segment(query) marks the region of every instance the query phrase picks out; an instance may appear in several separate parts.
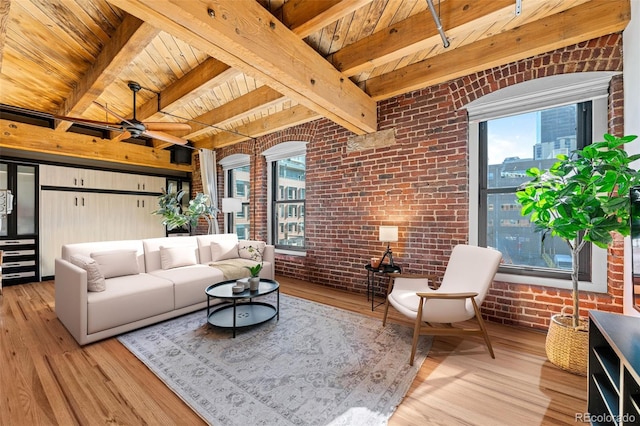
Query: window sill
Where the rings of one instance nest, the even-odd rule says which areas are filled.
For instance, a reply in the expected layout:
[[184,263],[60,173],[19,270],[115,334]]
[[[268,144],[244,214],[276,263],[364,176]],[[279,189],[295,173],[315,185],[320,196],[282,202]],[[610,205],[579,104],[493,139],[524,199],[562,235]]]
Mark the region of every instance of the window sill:
[[[572,282],[568,280],[553,278],[546,278],[534,276],[519,275],[504,273],[497,273],[494,280],[496,281],[515,284],[540,286],[561,289],[572,290]],[[606,282],[598,283],[582,281],[579,281],[579,290],[582,291],[598,293],[607,293],[607,286]]]
[[298,256],[302,257],[306,256],[306,251],[287,250],[283,249],[275,249],[275,254],[278,254],[290,256]]

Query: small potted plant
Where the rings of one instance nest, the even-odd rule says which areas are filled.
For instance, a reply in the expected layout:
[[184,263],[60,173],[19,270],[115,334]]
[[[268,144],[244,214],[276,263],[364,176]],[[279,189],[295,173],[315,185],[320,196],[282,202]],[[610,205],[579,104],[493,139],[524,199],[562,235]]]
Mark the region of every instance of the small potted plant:
[[543,171],[533,167],[526,172],[534,179],[521,185],[516,194],[517,200],[522,206],[522,216],[530,216],[530,220],[542,234],[542,239],[548,234],[562,238],[569,245],[572,261],[572,295],[573,309],[572,316],[561,314],[552,316],[546,343],[547,356],[551,362],[570,372],[586,375],[588,344],[587,321],[579,318],[579,294],[578,287],[579,253],[586,243],[590,242],[601,248],[606,248],[613,242],[612,231],[627,237],[630,232],[630,205],[629,192],[631,187],[640,183],[640,174],[628,166],[631,162],[640,159],[640,155],[629,156],[623,147],[637,136],[627,136],[620,138],[605,134],[604,141],[591,144],[581,150],[575,150],[569,155],[558,155],[559,160],[548,170]]
[[263,263],[259,263],[253,266],[246,266],[246,267],[249,271],[251,275],[249,279],[250,289],[251,291],[255,291],[258,290],[260,281],[259,274],[263,266]]

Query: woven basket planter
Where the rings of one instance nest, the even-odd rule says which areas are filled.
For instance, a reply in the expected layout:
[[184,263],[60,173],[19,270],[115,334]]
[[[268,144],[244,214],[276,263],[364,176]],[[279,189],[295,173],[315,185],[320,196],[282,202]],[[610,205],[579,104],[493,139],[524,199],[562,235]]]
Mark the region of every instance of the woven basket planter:
[[573,316],[565,313],[564,307],[561,313],[552,316],[546,339],[545,347],[547,356],[550,362],[564,370],[568,371],[574,374],[585,376],[587,375],[588,354],[588,322],[584,319],[579,319],[579,327],[573,328]]

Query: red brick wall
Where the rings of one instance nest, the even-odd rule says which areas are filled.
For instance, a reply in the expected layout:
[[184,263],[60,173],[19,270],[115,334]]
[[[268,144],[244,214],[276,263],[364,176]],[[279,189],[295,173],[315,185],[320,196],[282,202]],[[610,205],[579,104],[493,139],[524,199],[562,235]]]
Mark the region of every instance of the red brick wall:
[[[379,130],[396,128],[396,142],[393,146],[347,153],[346,147],[350,132],[327,120],[320,120],[219,150],[218,159],[237,152],[252,153],[251,166],[255,173],[251,188],[251,195],[256,211],[252,213],[252,237],[267,238],[266,167],[262,151],[281,142],[307,140],[306,257],[277,256],[276,273],[357,292],[366,292],[366,274],[363,265],[372,257],[381,255],[386,247],[377,240],[378,225],[399,225],[399,241],[392,244],[395,260],[408,272],[443,272],[452,246],[468,241],[468,186],[467,115],[463,106],[474,99],[510,85],[536,78],[570,72],[621,70],[621,35],[611,35],[395,97],[378,103]],[[493,321],[541,328],[548,324],[550,312],[558,312],[563,305],[570,305],[570,292],[531,285],[517,285],[495,282],[483,308],[485,316]],[[619,238],[609,252],[609,294],[582,294],[584,309],[594,308],[619,312],[622,308],[623,256],[622,242]],[[622,77],[613,79],[610,94],[609,133],[623,135]]]

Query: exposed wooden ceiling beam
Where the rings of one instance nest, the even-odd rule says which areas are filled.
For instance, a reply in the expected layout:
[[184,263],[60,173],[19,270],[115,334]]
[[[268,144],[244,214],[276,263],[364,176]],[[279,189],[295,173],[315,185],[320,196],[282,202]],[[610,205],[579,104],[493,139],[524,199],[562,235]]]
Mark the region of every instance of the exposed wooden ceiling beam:
[[214,58],[210,58],[170,85],[159,94],[159,99],[155,96],[137,109],[137,119],[144,120],[149,118],[163,110],[171,111],[179,108],[184,105],[201,96],[202,92],[217,86],[241,72],[232,68]]
[[193,165],[179,165],[170,163],[170,152],[134,144],[126,144],[126,149],[123,149],[123,143],[70,132],[58,132],[48,128],[0,119],[0,148],[7,148],[50,154],[116,163],[189,172],[193,172]]
[[321,1],[315,0],[290,0],[282,6],[282,21],[286,25],[296,34],[302,39],[365,5],[372,2],[374,0],[325,0]]
[[261,87],[221,106],[205,113],[196,118],[191,123],[192,131],[184,137],[189,139],[211,130],[211,126],[199,123],[206,123],[218,126],[223,126],[227,123],[234,120],[240,119],[244,116],[255,113],[257,110],[266,108],[279,102],[283,99],[283,95],[267,86],[261,86]]
[[[106,87],[113,83],[127,66],[140,54],[159,32],[159,30],[131,15],[127,15],[111,39],[103,48],[94,62],[71,92],[58,112],[58,115],[67,116],[80,116],[104,91]],[[62,131],[67,130],[73,123],[66,121],[58,121],[57,130]]]
[[376,103],[357,86],[337,70],[295,34],[278,21],[254,0],[239,0],[222,4],[199,2],[181,2],[176,4],[168,0],[109,0],[114,5],[181,39],[199,49],[261,81],[288,97],[358,134],[368,133],[377,130],[377,114]]
[[[344,47],[327,58],[336,68],[348,76],[352,76],[371,68],[385,64],[422,50],[429,49],[441,44],[441,39],[430,11],[426,10],[397,23],[382,31],[375,32],[371,35]],[[463,30],[465,25],[476,25],[478,20],[496,22],[500,20],[498,16],[506,13],[514,15],[514,0],[494,0],[490,2],[470,2],[466,0],[446,0],[442,6],[441,22],[449,39],[455,38],[456,30]],[[534,0],[530,2],[539,2],[548,0]]]
[[0,0],[0,71],[2,68],[2,62],[5,43],[6,34],[9,14],[11,2],[10,0]]
[[222,132],[215,135],[205,142],[199,142],[194,145],[198,148],[206,148],[213,149],[222,147],[274,132],[321,118],[318,114],[301,105],[291,108],[265,117],[234,129],[234,133],[226,132]]
[[611,0],[606,2],[594,1],[583,4],[554,15],[456,49],[411,65],[390,73],[369,79],[366,84],[366,91],[376,100],[384,99],[414,90],[426,87],[476,72],[488,69],[566,46],[623,30],[630,19],[630,7],[629,0]]

